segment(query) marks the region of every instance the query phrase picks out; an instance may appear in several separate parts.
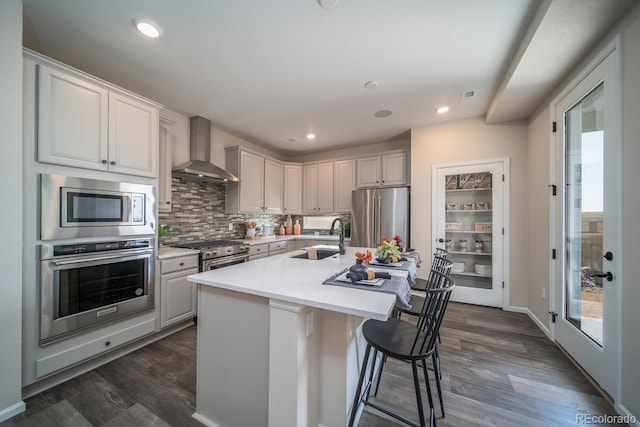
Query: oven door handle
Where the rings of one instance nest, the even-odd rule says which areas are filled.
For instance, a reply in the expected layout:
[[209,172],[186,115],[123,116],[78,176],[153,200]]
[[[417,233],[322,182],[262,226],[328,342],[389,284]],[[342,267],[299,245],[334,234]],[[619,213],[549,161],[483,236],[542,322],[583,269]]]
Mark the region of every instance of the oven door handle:
[[107,260],[119,259],[123,261],[128,260],[141,258],[145,256],[153,254],[152,250],[147,251],[143,251],[139,252],[114,255],[96,257],[77,259],[57,260],[53,260],[49,263],[54,266],[58,266],[78,264],[83,264]]

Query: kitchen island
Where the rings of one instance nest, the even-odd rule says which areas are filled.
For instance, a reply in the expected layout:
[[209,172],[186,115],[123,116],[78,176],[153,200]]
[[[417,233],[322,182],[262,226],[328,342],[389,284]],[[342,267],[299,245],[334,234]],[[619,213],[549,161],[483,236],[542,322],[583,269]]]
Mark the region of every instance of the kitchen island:
[[397,296],[393,294],[322,284],[327,278],[354,264],[355,252],[363,248],[347,248],[347,255],[336,255],[320,260],[292,258],[305,252],[301,250],[189,276],[189,280],[198,283],[198,334],[196,411],[194,417],[205,425],[230,427],[237,426],[344,426],[348,420],[365,347],[360,331],[363,321],[369,318],[383,320],[389,317]]

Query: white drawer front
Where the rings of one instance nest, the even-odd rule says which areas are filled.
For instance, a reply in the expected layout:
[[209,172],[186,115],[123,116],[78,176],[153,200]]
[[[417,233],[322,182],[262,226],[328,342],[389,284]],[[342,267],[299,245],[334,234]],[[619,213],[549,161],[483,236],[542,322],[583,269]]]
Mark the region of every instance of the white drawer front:
[[269,244],[269,252],[271,253],[275,251],[284,250],[286,250],[286,241],[280,241],[278,242],[274,242]]
[[178,257],[169,259],[161,260],[160,263],[160,274],[165,274],[187,269],[194,268],[198,268],[198,255],[189,255],[191,256]]
[[143,336],[155,332],[156,323],[156,319],[152,318],[117,332],[107,335],[77,346],[43,358],[36,360],[36,376],[39,378],[88,359],[121,346]]
[[268,254],[269,248],[269,244],[265,243],[266,244],[250,245],[249,254],[251,255]]

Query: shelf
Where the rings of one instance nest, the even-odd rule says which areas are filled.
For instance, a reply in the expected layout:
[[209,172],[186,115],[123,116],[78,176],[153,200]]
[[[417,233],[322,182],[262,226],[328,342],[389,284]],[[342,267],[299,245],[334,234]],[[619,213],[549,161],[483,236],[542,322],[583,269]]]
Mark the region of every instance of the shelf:
[[473,188],[471,189],[461,189],[445,190],[446,193],[469,192],[484,191],[489,191],[493,189],[491,188]]
[[492,231],[485,231],[465,230],[445,230],[445,233],[463,233],[486,234],[492,234]]
[[493,277],[490,275],[483,275],[475,273],[468,272],[456,273],[452,272],[449,274],[453,275],[466,276],[474,277],[485,278],[491,279]]
[[471,251],[448,251],[449,254],[469,255],[486,256],[492,256],[492,253],[479,252]]
[[450,213],[448,212],[455,213],[479,213],[492,212],[492,210],[445,210],[445,212]]

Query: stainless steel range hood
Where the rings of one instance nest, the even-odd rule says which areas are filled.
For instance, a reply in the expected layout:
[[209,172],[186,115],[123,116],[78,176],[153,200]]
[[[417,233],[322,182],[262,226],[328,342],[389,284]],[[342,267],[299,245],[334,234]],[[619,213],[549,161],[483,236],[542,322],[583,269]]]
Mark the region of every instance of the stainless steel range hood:
[[210,162],[210,146],[211,124],[209,120],[199,116],[195,116],[190,118],[190,161],[173,168],[172,175],[178,177],[209,182],[226,184],[240,181],[237,177]]

